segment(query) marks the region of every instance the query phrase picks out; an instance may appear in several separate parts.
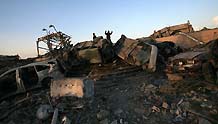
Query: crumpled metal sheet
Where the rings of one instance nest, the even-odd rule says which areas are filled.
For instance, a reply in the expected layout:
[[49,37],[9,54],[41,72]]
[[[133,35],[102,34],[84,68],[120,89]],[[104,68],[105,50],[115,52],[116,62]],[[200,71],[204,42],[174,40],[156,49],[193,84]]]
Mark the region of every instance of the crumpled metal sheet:
[[132,65],[135,65],[140,66],[146,64],[148,61],[149,63],[148,69],[149,68],[153,71],[155,71],[156,67],[156,62],[157,54],[158,50],[156,46],[144,42],[140,42],[137,40],[135,40],[127,38],[121,38],[118,42],[116,46],[115,45],[117,55],[122,59],[128,63]]
[[90,49],[79,50],[78,53],[79,58],[81,58],[90,62],[91,63],[102,63],[101,53],[100,52],[98,48],[88,48]]
[[120,48],[117,53],[118,56],[130,64],[135,65],[142,65],[149,60],[151,48],[151,46],[144,43],[138,44],[140,43],[136,40],[131,39],[127,38],[123,41],[123,42]]
[[190,52],[186,52],[178,54],[173,57],[170,57],[169,60],[172,61],[182,59],[190,60],[203,53],[205,52],[203,51],[198,52],[200,51],[188,51]]

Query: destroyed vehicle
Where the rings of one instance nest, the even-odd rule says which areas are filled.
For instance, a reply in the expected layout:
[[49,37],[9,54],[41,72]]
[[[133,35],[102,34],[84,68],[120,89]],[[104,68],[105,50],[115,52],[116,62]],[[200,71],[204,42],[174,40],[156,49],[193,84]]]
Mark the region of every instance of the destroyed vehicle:
[[214,40],[213,40],[205,44],[197,46],[191,49],[191,51],[184,52],[184,53],[177,54],[176,56],[169,58],[169,59],[166,71],[168,73],[179,73],[185,76],[186,74],[191,75],[203,76],[206,81],[208,82],[217,84],[218,82],[218,66],[217,62],[218,54],[217,55],[218,47],[218,39]]
[[114,57],[113,44],[110,40],[106,39],[102,39],[104,38],[102,37],[101,36],[96,38],[92,41],[87,41],[81,42],[75,45],[74,47],[78,52],[78,57],[82,59],[86,60],[90,63],[96,64],[97,63],[104,63],[111,62]]
[[49,72],[51,71],[53,67],[52,64],[44,63],[32,63],[26,65],[11,69],[0,75],[0,98],[9,96],[15,94],[25,92],[34,88],[36,88],[42,86],[47,86],[50,84],[48,84],[50,80],[52,77],[49,76]]
[[[213,58],[209,58],[215,54],[217,54],[217,50],[216,52],[217,47],[216,43],[218,43],[218,38],[217,40],[213,40],[205,44],[200,45],[196,46],[189,50],[185,52],[181,53],[169,58],[168,61],[168,70],[171,71],[176,72],[193,71],[201,71],[202,65],[202,64],[207,63],[211,59]],[[217,57],[213,57],[214,60]]]
[[128,63],[132,65],[141,66],[142,66],[143,69],[148,69],[152,71],[155,71],[156,69],[156,63],[158,51],[157,47],[154,45],[148,44],[150,43],[143,42],[136,40],[125,37],[127,36],[122,35],[120,39],[117,42],[114,47],[115,50],[117,55],[122,59]]
[[171,57],[183,51],[183,49],[178,46],[174,43],[170,41],[168,41],[158,42],[150,37],[144,37],[136,39],[137,40],[140,42],[145,42],[149,44],[154,45],[158,48],[158,54],[162,56],[163,58],[163,62],[164,60],[163,64],[166,60],[167,62],[168,57]]
[[86,41],[78,43],[69,50],[60,55],[57,59],[58,65],[61,69],[63,74],[64,73],[66,77],[75,77],[87,75],[90,71],[90,65],[100,64],[105,63],[111,62],[114,58],[114,53],[113,46],[112,42],[106,39],[103,39],[103,37],[98,37],[93,40],[95,41]]
[[168,60],[167,71],[170,72],[174,73],[179,72],[190,72],[201,71],[201,67],[203,62],[207,61],[207,52],[205,51],[186,51],[188,52],[181,53],[169,58]]

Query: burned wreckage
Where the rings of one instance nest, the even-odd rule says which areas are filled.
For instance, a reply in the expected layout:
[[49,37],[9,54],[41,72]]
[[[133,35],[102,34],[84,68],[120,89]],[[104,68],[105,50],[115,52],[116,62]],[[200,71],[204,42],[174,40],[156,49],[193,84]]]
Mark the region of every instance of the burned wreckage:
[[[41,104],[34,108],[35,114],[31,114],[37,118],[25,123],[35,123],[39,122],[55,124],[62,123],[66,124],[75,123],[88,123],[128,123],[128,119],[124,122],[121,119],[123,118],[125,106],[119,105],[129,101],[124,100],[118,101],[117,105],[112,104],[114,100],[109,101],[111,96],[114,99],[132,99],[132,97],[141,98],[137,91],[131,89],[131,87],[142,90],[146,98],[143,102],[144,109],[149,109],[150,113],[146,114],[135,106],[135,100],[130,100],[132,107],[126,107],[131,112],[128,114],[137,113],[143,113],[143,118],[145,122],[152,123],[151,119],[146,119],[153,113],[170,110],[172,123],[183,122],[189,123],[191,119],[183,115],[186,112],[193,114],[213,123],[217,123],[217,120],[189,110],[180,109],[180,104],[185,103],[183,97],[178,103],[177,96],[172,100],[172,104],[161,98],[170,91],[177,88],[183,89],[175,82],[188,79],[191,77],[202,77],[210,85],[216,88],[218,80],[217,61],[218,55],[218,29],[210,29],[198,31],[194,31],[191,24],[188,23],[164,28],[156,32],[149,37],[135,39],[128,38],[123,34],[115,44],[111,40],[112,31],[105,31],[106,39],[93,33],[93,40],[80,42],[74,45],[71,44],[71,37],[64,33],[56,30],[55,26],[50,24],[49,28],[54,28],[55,32],[51,33],[47,29],[43,29],[47,34],[36,41],[38,57],[27,63],[22,64],[5,72],[0,74],[0,111],[4,113],[0,118],[5,123],[14,123],[13,116],[19,117],[18,115],[10,114],[18,109],[17,105],[22,106],[27,100]],[[128,88],[121,92],[128,94],[122,97],[112,95],[118,89],[122,89],[126,87]],[[161,78],[162,83],[156,84],[152,83],[145,85],[144,81],[151,82],[160,82],[160,80],[151,78],[152,76]],[[109,111],[110,107],[114,109],[118,107],[119,111],[116,110],[109,118]],[[46,50],[49,52],[40,56],[40,50]],[[86,114],[87,118],[80,117],[85,111],[92,114]],[[174,113],[173,104],[177,101],[176,111]],[[42,42],[47,46],[47,48],[39,46]],[[164,94],[157,97],[156,92]],[[133,119],[131,114],[129,122],[133,122]],[[154,99],[161,101],[161,104],[155,102]],[[111,93],[107,94],[107,90],[111,90]],[[124,86],[121,82],[127,82]],[[103,105],[107,103],[109,107]],[[3,58],[0,62],[7,59]],[[163,82],[169,83],[162,85]],[[145,77],[146,74],[151,77]],[[97,116],[93,116],[96,112]],[[20,62],[20,59],[15,60]],[[131,95],[128,95],[130,91]],[[136,84],[130,83],[135,82]]]

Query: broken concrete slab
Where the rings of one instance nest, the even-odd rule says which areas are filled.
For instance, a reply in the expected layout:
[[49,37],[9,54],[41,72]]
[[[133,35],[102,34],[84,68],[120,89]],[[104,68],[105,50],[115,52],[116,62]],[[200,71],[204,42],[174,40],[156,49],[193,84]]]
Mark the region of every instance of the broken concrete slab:
[[46,105],[40,105],[40,106],[37,111],[36,114],[37,118],[41,120],[45,120],[46,119],[50,116],[50,111],[51,113],[52,107],[50,105],[44,104]]
[[149,37],[156,38],[166,37],[169,36],[174,35],[180,32],[187,33],[193,32],[194,30],[192,26],[189,21],[187,23],[176,25],[171,26],[163,28],[163,29],[157,31],[153,31],[155,32]]
[[99,120],[103,120],[110,114],[109,111],[105,110],[101,110],[96,114],[98,115],[96,115]]
[[[174,43],[182,48],[190,48],[194,47],[198,45],[202,42],[207,43],[210,41],[218,38],[218,29],[216,28],[212,29],[205,30],[199,31],[198,31],[187,33],[179,34],[171,36],[164,37],[160,38],[155,38],[156,41],[159,42],[169,41],[174,42]],[[198,42],[195,41],[197,40]]]
[[168,80],[173,81],[179,81],[183,80],[183,77],[181,75],[175,74],[168,74],[170,73],[166,74],[168,78]]
[[92,97],[94,94],[94,81],[90,79],[86,78],[62,78],[64,79],[60,79],[54,80],[52,81],[50,90],[51,97],[55,97],[72,96],[81,98],[85,98]]

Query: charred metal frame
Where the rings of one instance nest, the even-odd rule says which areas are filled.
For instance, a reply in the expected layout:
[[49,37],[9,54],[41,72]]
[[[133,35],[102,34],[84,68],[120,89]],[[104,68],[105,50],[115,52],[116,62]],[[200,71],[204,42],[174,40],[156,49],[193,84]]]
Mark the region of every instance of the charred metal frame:
[[[38,40],[36,42],[37,48],[37,52],[38,56],[40,56],[39,51],[40,49],[47,50],[52,54],[52,52],[54,49],[67,48],[65,47],[70,46],[70,44],[71,40],[70,42],[71,37],[59,31],[59,32],[49,34],[49,33],[45,36],[38,38]],[[46,48],[39,46],[39,43],[42,42],[46,44],[47,44],[47,48]]]

